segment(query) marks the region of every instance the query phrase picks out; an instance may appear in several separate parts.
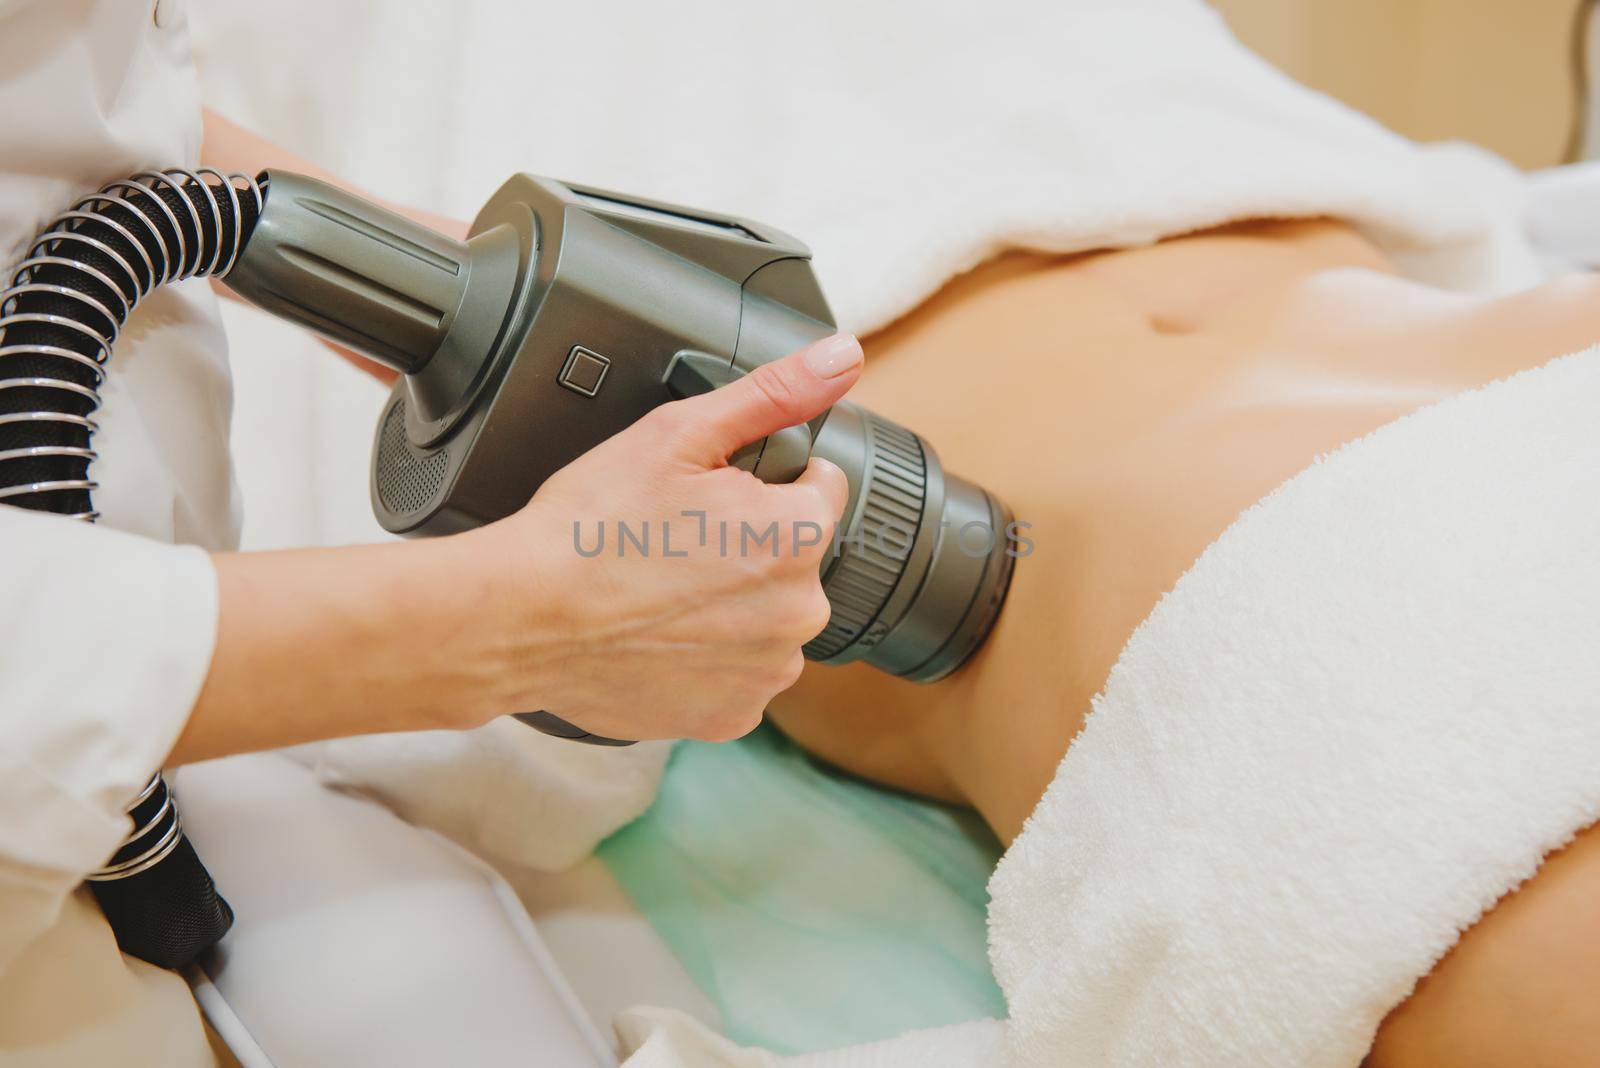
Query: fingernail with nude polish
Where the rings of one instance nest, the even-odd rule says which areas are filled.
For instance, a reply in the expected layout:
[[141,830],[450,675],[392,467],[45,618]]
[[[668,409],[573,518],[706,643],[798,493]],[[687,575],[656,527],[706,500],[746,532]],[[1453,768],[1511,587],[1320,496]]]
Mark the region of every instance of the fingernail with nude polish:
[[806,349],[804,358],[807,365],[818,377],[825,379],[836,377],[857,367],[863,360],[862,349],[856,337],[847,333],[839,333],[815,342]]

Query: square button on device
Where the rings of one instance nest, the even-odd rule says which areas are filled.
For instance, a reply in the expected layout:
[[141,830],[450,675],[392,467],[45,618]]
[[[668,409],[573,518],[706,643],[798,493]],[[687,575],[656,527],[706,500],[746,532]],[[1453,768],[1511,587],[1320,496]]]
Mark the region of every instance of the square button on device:
[[610,359],[580,345],[573,347],[559,376],[559,383],[564,387],[589,397],[597,395],[610,366]]

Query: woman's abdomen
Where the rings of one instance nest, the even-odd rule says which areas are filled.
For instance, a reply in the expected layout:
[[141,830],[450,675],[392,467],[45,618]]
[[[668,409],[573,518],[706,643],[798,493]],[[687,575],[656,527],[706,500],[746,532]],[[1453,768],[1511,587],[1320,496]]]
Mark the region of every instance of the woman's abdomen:
[[810,668],[798,686],[773,704],[775,719],[802,745],[851,771],[892,785],[974,804],[1007,840],[1040,797],[1124,643],[1161,596],[1241,511],[1324,453],[1423,405],[1585,345],[1600,321],[1587,281],[1494,301],[1444,293],[1396,279],[1372,248],[1337,223],[1256,224],[1129,251],[1068,258],[1010,257],[957,280],[903,321],[869,339],[867,372],[851,398],[913,428],[937,448],[946,467],[1004,497],[1028,528],[1033,552],[1019,561],[1007,604],[989,641],[964,670],[934,686],[913,686],[863,667]]

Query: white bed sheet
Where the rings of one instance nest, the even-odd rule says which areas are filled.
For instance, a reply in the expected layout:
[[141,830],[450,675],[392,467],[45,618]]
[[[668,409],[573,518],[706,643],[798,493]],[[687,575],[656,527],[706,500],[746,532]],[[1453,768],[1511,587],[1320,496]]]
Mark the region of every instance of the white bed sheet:
[[561,1068],[594,1068],[616,1062],[610,1022],[616,1012],[640,1002],[670,1005],[716,1026],[716,1014],[602,866],[592,861],[564,874],[519,873],[519,887],[534,905],[535,922],[505,878],[442,837],[406,824],[372,801],[329,791],[299,764],[274,753],[186,766],[175,780],[185,800],[186,828],[237,913],[234,929],[191,977],[203,1007],[244,1064],[299,1068],[371,1063],[389,1066],[538,1064]]

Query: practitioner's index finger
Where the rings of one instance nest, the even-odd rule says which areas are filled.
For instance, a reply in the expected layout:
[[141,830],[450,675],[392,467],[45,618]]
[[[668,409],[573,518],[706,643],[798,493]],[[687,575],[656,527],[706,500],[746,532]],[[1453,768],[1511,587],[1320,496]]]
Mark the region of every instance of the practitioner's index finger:
[[721,463],[739,448],[785,428],[809,421],[841,399],[859,377],[863,350],[853,335],[840,333],[823,338],[780,359],[761,366],[732,383],[685,402],[694,407],[694,425],[699,428],[696,443],[708,463]]

